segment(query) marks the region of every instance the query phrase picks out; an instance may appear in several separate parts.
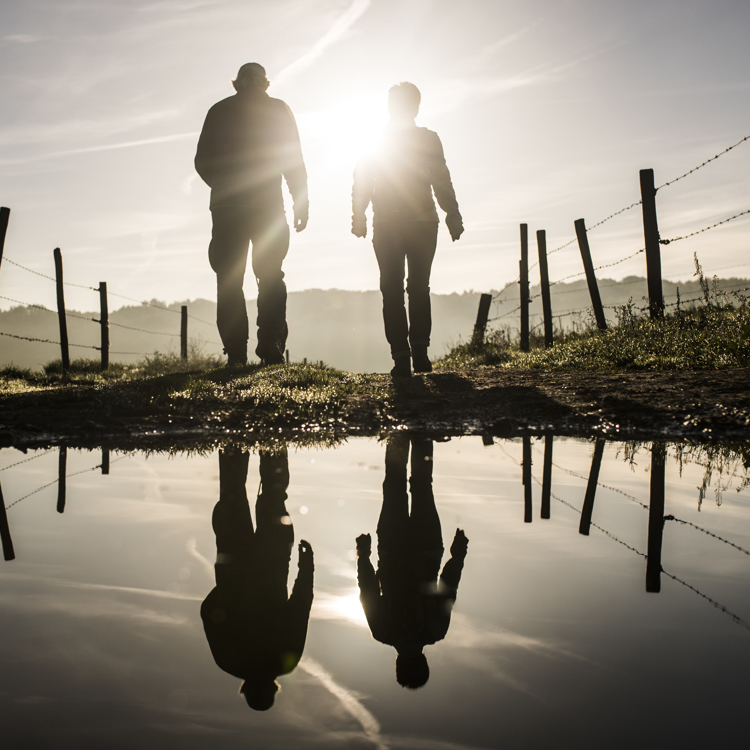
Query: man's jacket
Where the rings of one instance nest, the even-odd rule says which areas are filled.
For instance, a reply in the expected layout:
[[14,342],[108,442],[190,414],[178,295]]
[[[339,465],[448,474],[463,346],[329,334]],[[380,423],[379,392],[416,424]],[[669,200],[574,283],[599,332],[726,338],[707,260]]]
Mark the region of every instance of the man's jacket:
[[302,155],[298,131],[292,112],[283,101],[269,97],[265,92],[244,91],[219,102],[208,111],[199,140],[195,161],[196,171],[211,189],[210,207],[237,206],[283,213],[282,175],[286,181],[295,205],[299,208],[307,204],[307,175]]

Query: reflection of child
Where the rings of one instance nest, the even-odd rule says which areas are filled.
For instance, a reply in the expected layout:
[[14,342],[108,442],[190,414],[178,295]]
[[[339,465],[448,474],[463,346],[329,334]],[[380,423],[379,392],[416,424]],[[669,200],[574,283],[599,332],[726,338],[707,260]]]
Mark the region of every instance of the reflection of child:
[[370,560],[371,538],[368,533],[357,537],[357,566],[360,597],[372,635],[377,640],[397,649],[396,674],[399,684],[414,689],[421,687],[430,675],[423,648],[444,638],[449,627],[451,610],[455,600],[469,541],[461,529],[457,529],[450,551],[451,556],[438,577],[443,550],[441,528],[432,490],[432,441],[415,439],[412,443],[411,480],[412,509],[410,514],[406,483],[406,466],[409,448],[409,439],[399,435],[387,444],[383,505],[378,525],[378,569],[376,573]]
[[248,467],[248,453],[222,451],[219,456],[220,468],[220,498],[213,512],[213,525],[217,541],[216,586],[202,603],[201,616],[213,657],[221,669],[244,680],[240,690],[250,707],[260,711],[272,707],[278,687],[275,677],[292,672],[303,654],[313,594],[313,551],[304,539],[299,544],[299,568],[291,596],[287,595],[287,580],[294,534],[285,506],[289,479],[287,455],[260,455],[261,490],[256,503],[257,531],[253,527],[245,486]]

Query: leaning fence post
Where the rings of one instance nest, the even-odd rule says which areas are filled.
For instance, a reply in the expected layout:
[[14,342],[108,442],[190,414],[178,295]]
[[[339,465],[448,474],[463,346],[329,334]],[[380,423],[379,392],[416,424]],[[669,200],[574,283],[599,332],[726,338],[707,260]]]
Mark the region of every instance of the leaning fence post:
[[644,231],[650,318],[655,319],[664,319],[664,305],[661,272],[660,247],[655,198],[654,175],[653,169],[640,170],[640,183]]
[[62,368],[64,373],[68,371],[70,367],[69,349],[67,327],[64,298],[62,257],[60,248],[55,248],[53,252],[55,265],[56,275],[57,302],[60,337]]
[[653,443],[651,452],[650,493],[647,550],[646,591],[650,593],[660,593],[660,587],[661,559],[665,505],[665,445],[660,443]]
[[0,207],[0,264],[1,266],[3,254],[5,238],[9,221],[10,209],[6,207]]
[[9,561],[15,559],[14,549],[9,527],[1,485],[0,488],[0,540],[2,544],[4,560]]
[[540,279],[544,321],[545,343],[545,348],[549,348],[553,346],[553,326],[551,308],[550,288],[548,270],[546,248],[546,234],[545,230],[537,230],[537,236],[538,252],[540,272]]
[[66,474],[67,448],[63,445],[59,450],[58,477],[58,490],[57,511],[62,514],[64,512],[66,501]]
[[521,251],[520,270],[520,351],[528,352],[530,348],[529,337],[529,288],[528,265],[528,228],[527,224],[520,224]]
[[101,281],[99,286],[100,300],[101,352],[101,370],[104,371],[108,369],[109,363],[109,330],[108,311],[107,288],[107,282]]
[[181,308],[181,332],[180,336],[181,340],[181,359],[188,359],[188,309],[186,305],[182,305]]
[[591,256],[584,219],[578,219],[574,223],[578,243],[581,254],[586,276],[588,287],[598,329],[603,331],[607,329],[606,321]]
[[492,295],[486,293],[481,295],[478,308],[477,316],[472,337],[472,343],[479,345],[483,344],[492,299]]
[[522,482],[524,490],[524,523],[532,523],[532,477],[531,472],[532,466],[531,437],[523,437],[522,456]]
[[554,436],[548,433],[545,437],[545,444],[543,464],[543,474],[541,504],[541,519],[550,519],[551,515],[550,509],[551,501],[551,486],[552,464],[553,444]]
[[605,441],[602,439],[597,439],[595,443],[594,452],[582,509],[579,527],[579,534],[589,536],[596,491],[603,455]]

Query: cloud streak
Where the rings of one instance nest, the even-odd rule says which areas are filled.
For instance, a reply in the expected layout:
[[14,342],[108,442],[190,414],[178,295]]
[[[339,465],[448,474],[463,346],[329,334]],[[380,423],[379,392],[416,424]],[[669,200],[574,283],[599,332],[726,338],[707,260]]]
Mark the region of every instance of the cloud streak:
[[346,33],[367,10],[371,4],[371,0],[355,0],[348,10],[338,19],[327,33],[317,41],[309,51],[285,67],[274,79],[274,85],[285,83],[292,79],[297,75],[311,66],[319,58],[323,55],[325,51],[343,37]]
[[65,150],[36,155],[18,159],[0,160],[0,165],[11,165],[35,162],[84,154],[118,150],[158,144],[177,142],[190,139],[197,139],[200,133],[196,131],[157,137],[104,145]]

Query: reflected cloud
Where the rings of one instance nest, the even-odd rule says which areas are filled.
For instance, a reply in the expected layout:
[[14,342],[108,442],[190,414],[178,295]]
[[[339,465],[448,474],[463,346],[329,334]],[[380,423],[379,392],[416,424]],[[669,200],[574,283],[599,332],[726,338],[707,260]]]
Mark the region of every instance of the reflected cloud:
[[305,656],[299,663],[299,667],[320,682],[324,688],[339,701],[343,709],[359,723],[366,737],[380,750],[388,750],[390,744],[386,743],[380,735],[381,728],[379,723],[375,717],[361,702],[356,694],[336,682],[332,676],[317,662]]

